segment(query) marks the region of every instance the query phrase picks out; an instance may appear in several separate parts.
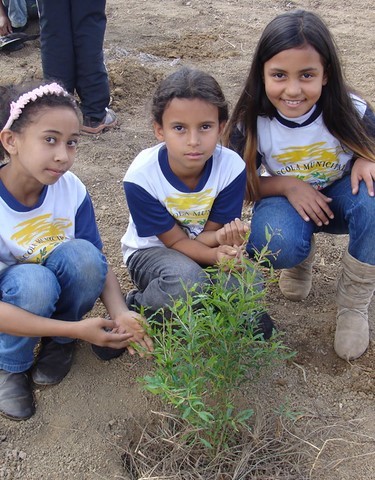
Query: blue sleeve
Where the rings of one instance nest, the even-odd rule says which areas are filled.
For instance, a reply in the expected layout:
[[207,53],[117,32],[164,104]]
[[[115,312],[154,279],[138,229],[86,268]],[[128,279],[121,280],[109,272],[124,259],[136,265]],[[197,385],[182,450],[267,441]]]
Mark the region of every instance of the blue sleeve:
[[93,205],[90,197],[88,193],[86,193],[86,196],[79,208],[78,208],[75,219],[75,238],[78,238],[87,240],[101,250],[103,246],[98,229],[96,221],[95,216]]
[[222,190],[216,198],[213,204],[209,218],[209,220],[220,224],[224,224],[241,217],[246,185],[246,173],[245,168],[227,187]]
[[124,182],[124,189],[129,210],[137,230],[137,234],[141,237],[157,236],[170,230],[176,223],[175,219],[174,219],[164,206],[144,189],[138,185],[131,182]]
[[373,111],[370,107],[367,107],[367,108],[363,117],[364,126],[367,134],[374,139],[375,139],[375,115]]

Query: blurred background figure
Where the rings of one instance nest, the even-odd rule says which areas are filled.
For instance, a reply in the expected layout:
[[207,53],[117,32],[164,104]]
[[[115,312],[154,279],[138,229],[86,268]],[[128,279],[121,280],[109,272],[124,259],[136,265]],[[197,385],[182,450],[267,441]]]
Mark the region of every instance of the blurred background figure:
[[38,12],[36,0],[2,0],[0,3],[0,36],[4,36],[14,32],[21,32],[26,29],[29,18],[38,18]]
[[103,50],[103,44],[106,27],[105,0],[38,0],[38,5],[40,17],[41,41],[41,52],[43,72],[46,79],[52,79],[60,81],[70,93],[78,95],[83,116],[82,133],[97,134],[115,126],[117,122],[115,113],[108,108],[110,101],[110,91],[107,71],[104,63]]

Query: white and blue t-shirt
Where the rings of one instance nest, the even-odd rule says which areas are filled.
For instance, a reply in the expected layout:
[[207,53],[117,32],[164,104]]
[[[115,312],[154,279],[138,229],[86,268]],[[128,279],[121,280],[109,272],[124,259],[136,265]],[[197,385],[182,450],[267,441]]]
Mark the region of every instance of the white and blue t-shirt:
[[102,244],[95,218],[92,202],[83,183],[71,172],[66,172],[55,184],[44,187],[36,205],[28,207],[20,203],[13,197],[0,180],[0,270],[9,266],[19,263],[42,263],[57,246],[72,239],[79,238],[88,240],[101,250]]
[[[349,172],[352,166],[353,152],[341,144],[328,130],[324,122],[321,107],[317,103],[310,111],[298,118],[287,118],[277,111],[272,119],[266,116],[259,116],[257,120],[257,162],[259,174],[271,176],[293,176],[311,184],[315,188],[320,190],[328,186]],[[351,95],[354,104],[370,135],[375,135],[375,119],[374,114],[365,101],[354,95]],[[241,154],[241,148],[243,151],[244,139],[240,125],[231,138],[234,149]]]
[[196,188],[192,190],[188,187],[174,174],[169,165],[166,145],[162,143],[143,151],[136,157],[126,173],[124,179],[124,188],[130,213],[128,228],[121,241],[125,264],[132,253],[137,250],[152,247],[165,247],[157,236],[170,230],[176,223],[185,231],[189,238],[193,239],[203,231],[205,225],[208,220],[222,224],[228,223],[236,217],[240,218],[242,209],[246,181],[245,164],[239,155],[224,147],[217,145],[211,158],[206,162],[202,175]]

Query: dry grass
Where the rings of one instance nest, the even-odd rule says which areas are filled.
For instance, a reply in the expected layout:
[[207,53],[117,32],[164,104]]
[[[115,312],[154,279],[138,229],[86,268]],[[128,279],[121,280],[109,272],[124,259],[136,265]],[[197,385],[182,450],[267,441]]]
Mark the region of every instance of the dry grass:
[[[302,416],[295,420],[286,419],[275,414],[271,415],[258,411],[250,431],[241,431],[233,441],[231,447],[214,455],[196,442],[186,443],[186,434],[191,433],[183,422],[173,415],[168,413],[154,412],[157,422],[144,428],[137,444],[126,446],[123,456],[124,469],[129,480],[318,480],[330,478],[341,478],[334,473],[339,465],[347,461],[360,460],[363,456],[375,455],[375,438],[361,433],[359,421],[336,424],[333,418],[323,419],[307,415]],[[335,455],[337,443],[341,447],[346,446],[348,455],[339,458]],[[352,455],[354,445],[355,452],[362,451],[361,454]]]

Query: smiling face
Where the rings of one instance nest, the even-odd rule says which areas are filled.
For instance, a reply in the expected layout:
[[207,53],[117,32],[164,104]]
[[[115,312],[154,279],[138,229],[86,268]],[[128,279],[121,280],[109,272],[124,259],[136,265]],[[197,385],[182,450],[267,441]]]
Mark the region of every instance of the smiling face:
[[44,107],[32,117],[32,122],[19,133],[13,132],[13,151],[10,152],[13,166],[18,170],[19,178],[39,183],[43,185],[50,185],[55,183],[64,173],[70,169],[74,162],[80,127],[77,115],[73,109],[66,107]]
[[173,172],[182,180],[197,177],[200,175],[205,164],[212,155],[221,133],[225,122],[219,123],[219,116],[218,107],[198,98],[193,99],[173,98],[164,111],[162,118],[162,125],[155,123],[154,130],[156,138],[160,141],[165,141],[167,147],[169,164]]
[[277,110],[286,117],[295,118],[307,113],[317,102],[321,95],[323,86],[327,84],[327,78],[321,58],[318,52],[311,45],[307,45],[301,48],[293,48],[282,51],[266,62],[263,68],[265,89],[267,97]]

